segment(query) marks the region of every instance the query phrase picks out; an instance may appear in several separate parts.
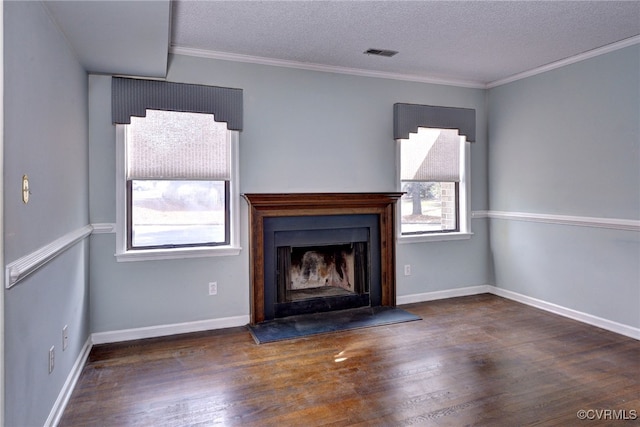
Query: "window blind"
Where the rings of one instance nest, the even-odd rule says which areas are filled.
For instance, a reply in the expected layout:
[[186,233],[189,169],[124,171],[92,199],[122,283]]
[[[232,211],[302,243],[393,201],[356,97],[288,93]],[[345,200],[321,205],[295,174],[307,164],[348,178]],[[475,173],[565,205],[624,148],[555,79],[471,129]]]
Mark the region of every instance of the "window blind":
[[114,77],[112,81],[112,123],[117,124],[129,124],[131,117],[144,117],[147,110],[159,110],[213,114],[216,121],[221,122],[226,122],[229,130],[242,130],[243,122],[243,89],[238,89],[150,80]]
[[409,138],[400,142],[401,158],[401,181],[450,182],[460,182],[460,137],[457,130],[419,128],[416,133],[412,133]]
[[145,118],[132,117],[127,130],[127,179],[170,179],[193,180],[230,180],[230,154],[227,128],[225,124],[216,122],[211,114],[204,114],[149,110]]

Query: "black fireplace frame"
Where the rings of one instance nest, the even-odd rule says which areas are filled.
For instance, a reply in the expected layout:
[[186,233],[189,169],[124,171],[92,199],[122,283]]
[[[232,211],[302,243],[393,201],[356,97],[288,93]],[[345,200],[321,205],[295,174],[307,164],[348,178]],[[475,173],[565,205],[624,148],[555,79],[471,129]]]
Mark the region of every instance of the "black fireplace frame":
[[[374,214],[347,214],[345,215],[284,216],[265,218],[263,222],[264,250],[264,321],[297,314],[304,314],[365,306],[381,306],[381,266],[379,218]],[[296,302],[278,302],[278,274],[283,274],[278,268],[277,248],[284,246],[310,246],[348,244],[355,242],[366,242],[368,247],[367,274],[369,293],[360,295],[328,297]]]

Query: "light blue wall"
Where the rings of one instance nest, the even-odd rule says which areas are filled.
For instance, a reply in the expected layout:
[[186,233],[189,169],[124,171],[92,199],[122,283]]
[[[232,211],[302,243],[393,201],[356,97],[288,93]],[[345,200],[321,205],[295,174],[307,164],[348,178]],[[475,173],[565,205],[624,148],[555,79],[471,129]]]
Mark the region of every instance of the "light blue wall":
[[[241,256],[134,262],[117,262],[115,256],[115,234],[95,234],[90,238],[91,332],[101,332],[151,326],[157,326],[202,320],[219,319],[249,314],[249,299],[248,287],[249,275],[248,257]],[[111,77],[91,75],[89,79],[89,146],[90,168],[90,223],[115,223],[115,128],[111,123]],[[212,281],[218,281],[218,294],[214,297],[208,297],[208,283]],[[242,237],[241,245],[247,248],[246,233]]]
[[[471,146],[471,209],[638,219],[640,215],[639,46],[635,46],[489,90],[481,90],[262,66],[179,56],[170,57],[169,80],[244,88],[245,127],[240,140],[241,192],[395,191],[395,152],[392,137],[392,104],[398,102],[476,108],[478,141]],[[89,333],[249,315],[249,263],[247,249],[247,209],[243,201],[241,213],[241,243],[244,249],[239,256],[181,260],[116,263],[114,234],[97,234],[67,251],[5,293],[6,425],[43,425]],[[110,121],[110,77],[86,75],[39,2],[4,2],[5,43],[4,231],[6,262],[14,261],[89,223],[115,223],[115,133]],[[397,245],[397,267],[412,264],[412,276],[398,275],[398,297],[491,283],[522,294],[635,327],[640,327],[640,248],[638,232],[632,232],[499,220],[473,219],[471,240]],[[32,200],[25,206],[20,199],[20,180],[23,174],[31,176]],[[50,346],[56,345],[56,370],[47,374],[47,353]],[[61,328],[70,325],[70,348],[61,352]],[[214,297],[207,296],[207,282],[217,280],[220,292]]]
[[[7,264],[23,257],[61,237],[88,224],[87,76],[40,2],[4,2],[4,201],[4,224],[3,237]],[[89,335],[88,290],[88,241],[74,246],[5,292],[5,422],[7,426],[32,426],[44,423]],[[21,178],[26,173],[30,178],[32,195],[29,203],[25,205],[21,199]],[[48,373],[48,352],[51,345],[56,347],[55,371]],[[69,347],[62,352],[62,327],[69,326]]]
[[[403,102],[472,108],[477,110],[478,139],[471,149],[472,210],[487,210],[487,159],[485,91],[481,90],[379,79],[180,56],[171,56],[168,79],[172,81],[240,88],[244,89],[244,128],[240,137],[240,192],[362,192],[395,191],[395,148],[392,133],[392,112],[394,103]],[[243,251],[239,256],[191,260],[117,263],[114,258],[115,237],[112,233],[91,237],[91,305],[92,331],[97,332],[245,315],[249,314],[249,271],[246,204],[242,202],[241,231]],[[489,283],[488,240],[485,220],[474,220],[473,227],[477,233],[470,241],[405,245],[398,249],[397,265],[413,263],[412,277],[398,276],[398,296]],[[103,76],[90,76],[90,130],[91,222],[115,222],[114,130],[110,123],[110,79]],[[218,281],[219,295],[212,297],[207,296],[207,282]],[[466,260],[464,268],[459,268],[460,257]],[[434,280],[436,272],[447,280]]]
[[[489,181],[491,210],[635,220],[640,218],[640,45],[636,45],[492,89],[489,93],[490,117]],[[491,247],[495,265],[496,283],[500,287],[612,321],[635,327],[640,327],[640,232],[621,231],[496,219],[491,221]]]

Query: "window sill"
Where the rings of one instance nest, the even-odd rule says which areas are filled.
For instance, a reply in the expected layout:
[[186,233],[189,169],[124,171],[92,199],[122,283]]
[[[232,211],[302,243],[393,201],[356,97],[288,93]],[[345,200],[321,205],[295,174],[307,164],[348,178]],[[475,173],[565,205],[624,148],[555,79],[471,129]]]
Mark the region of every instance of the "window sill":
[[177,259],[196,258],[220,256],[238,256],[243,248],[235,246],[222,246],[220,247],[194,248],[162,249],[156,249],[129,251],[121,253],[116,253],[115,256],[118,262],[144,261]]
[[397,240],[399,244],[406,244],[427,242],[442,241],[469,240],[474,233],[468,232],[456,232],[454,233],[443,233],[425,234],[405,236],[399,236]]

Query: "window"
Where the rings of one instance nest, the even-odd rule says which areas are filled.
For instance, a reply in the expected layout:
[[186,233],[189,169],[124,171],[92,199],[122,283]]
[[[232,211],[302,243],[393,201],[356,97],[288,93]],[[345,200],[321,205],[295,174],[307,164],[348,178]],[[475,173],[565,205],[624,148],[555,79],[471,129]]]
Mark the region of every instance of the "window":
[[129,125],[120,125],[118,144],[121,148],[122,175],[119,185],[123,187],[121,205],[123,223],[121,227],[121,254],[128,254],[135,258],[151,255],[155,257],[160,250],[175,256],[215,254],[210,249],[225,249],[237,244],[237,239],[233,238],[237,224],[233,221],[238,197],[237,182],[233,179],[237,168],[237,131],[229,131],[225,123],[216,122],[211,114],[148,110],[146,117],[132,117]]
[[404,194],[398,204],[399,219],[398,234],[401,242],[459,239],[470,238],[470,220],[468,182],[469,170],[469,145],[467,134],[474,138],[475,130],[475,110],[407,104],[394,104],[394,136],[397,141],[398,177],[398,187]]
[[225,123],[215,122],[211,114],[148,110],[146,117],[131,117],[131,124],[126,125],[125,140],[127,232],[127,249],[138,249],[225,245],[229,243],[230,226],[227,212],[231,174],[230,149],[230,137]]
[[401,190],[405,193],[400,200],[401,235],[409,235],[442,232],[460,232],[460,182],[465,172],[460,170],[464,164],[460,156],[462,140],[457,130],[420,128],[417,133],[411,133],[409,139],[400,141],[400,162]]
[[116,129],[116,256],[119,261],[195,257],[217,255],[236,255],[240,252],[239,241],[238,144],[239,132],[242,128],[242,90],[216,87],[137,79],[112,78],[112,116]]

